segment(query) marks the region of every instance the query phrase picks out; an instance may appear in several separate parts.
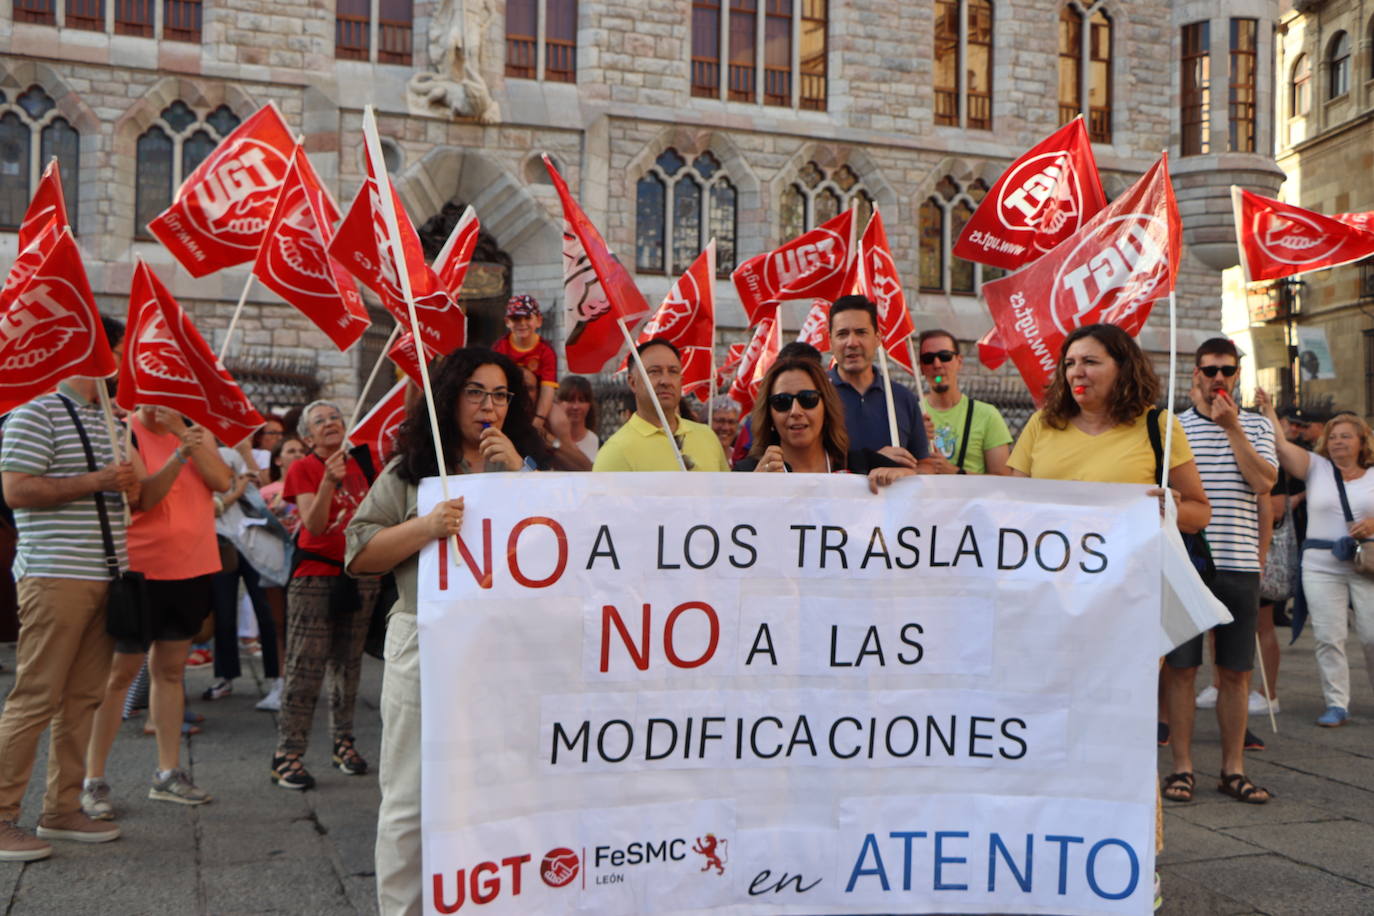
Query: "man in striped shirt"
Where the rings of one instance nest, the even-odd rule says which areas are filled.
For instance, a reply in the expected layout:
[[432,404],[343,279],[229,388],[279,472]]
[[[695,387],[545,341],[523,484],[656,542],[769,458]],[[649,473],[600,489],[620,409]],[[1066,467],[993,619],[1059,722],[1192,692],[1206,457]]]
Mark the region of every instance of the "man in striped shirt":
[[[105,381],[72,377],[55,392],[18,407],[6,420],[0,463],[5,498],[14,511],[19,539],[13,570],[18,586],[20,628],[15,682],[0,715],[0,861],[32,861],[52,854],[47,838],[103,843],[119,837],[119,827],[89,819],[79,805],[92,718],[103,697],[114,645],[105,628],[105,604],[110,578],[95,494],[103,494],[120,568],[126,570],[124,499],[137,506],[142,464],[117,461],[95,388]],[[51,724],[48,784],[36,837],[17,827],[21,804],[36,758],[38,740]],[[63,399],[73,406],[94,452],[97,470],[90,470],[85,450]],[[116,362],[121,358],[123,325],[105,318],[107,336],[115,346]]]
[[[1268,801],[1269,793],[1245,778],[1243,758],[1250,680],[1254,662],[1260,574],[1259,498],[1269,493],[1277,478],[1277,457],[1271,426],[1259,415],[1238,410],[1234,397],[1238,379],[1239,354],[1233,342],[1223,337],[1206,340],[1196,352],[1192,391],[1193,407],[1179,415],[1213,512],[1205,533],[1217,571],[1209,586],[1235,619],[1214,629],[1218,684],[1217,715],[1222,747],[1221,781],[1217,789],[1241,801],[1256,804]],[[1166,778],[1162,794],[1175,801],[1190,801],[1194,785],[1191,753],[1196,672],[1202,661],[1204,638],[1201,634],[1168,654],[1163,673],[1170,720],[1173,774]]]

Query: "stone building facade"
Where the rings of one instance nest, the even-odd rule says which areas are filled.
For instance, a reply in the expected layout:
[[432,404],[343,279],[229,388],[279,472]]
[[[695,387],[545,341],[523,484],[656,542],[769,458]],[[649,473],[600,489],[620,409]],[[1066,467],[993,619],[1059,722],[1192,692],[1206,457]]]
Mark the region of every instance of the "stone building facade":
[[[0,167],[0,190],[10,194],[49,150],[78,159],[70,181],[79,238],[102,309],[122,315],[135,259],[151,263],[215,345],[247,279],[246,266],[192,280],[137,225],[164,176],[143,174],[164,133],[174,158],[269,101],[276,103],[338,199],[346,204],[361,182],[361,106],[376,105],[390,168],[411,218],[427,237],[439,236],[458,205],[473,205],[485,232],[467,298],[475,337],[491,339],[508,292],[532,292],[547,309],[546,336],[560,340],[561,220],[539,156],[547,152],[653,303],[662,298],[689,243],[726,234],[736,262],[775,245],[852,199],[881,208],[918,328],[942,325],[970,343],[992,324],[978,293],[982,270],[948,257],[961,221],[1011,160],[1078,110],[1088,116],[1107,193],[1115,196],[1168,149],[1189,242],[1179,294],[1182,349],[1218,331],[1221,270],[1235,259],[1217,227],[1233,180],[1272,194],[1278,177],[1271,158],[1274,0],[1069,0],[876,0],[863,4],[815,0],[337,0],[142,0],[149,23],[119,22],[112,0],[0,0]],[[320,394],[350,400],[391,326],[385,315],[359,348],[341,355],[297,314],[257,286],[247,298],[239,367],[274,377],[288,393],[296,374],[316,374]],[[1227,61],[1235,67],[1235,17],[1253,18],[1249,145],[1228,140]],[[743,337],[743,315],[728,281],[721,280],[720,343]],[[1186,26],[1210,22],[1208,61],[1182,64]],[[27,164],[5,167],[5,138],[17,136],[18,124],[32,132]],[[0,196],[0,260],[14,256],[16,241]],[[1193,113],[1186,129],[1210,138],[1204,149],[1182,150],[1181,106]],[[1166,342],[1161,307],[1141,338],[1157,354]],[[36,117],[19,102],[34,86],[52,103]],[[785,327],[799,327],[801,310],[785,312]],[[75,133],[49,129],[58,117]]]
[[[1325,214],[1374,211],[1374,4],[1353,0],[1318,2],[1286,1],[1278,26],[1275,67],[1279,82],[1277,160],[1287,177],[1279,194],[1283,200]],[[1228,311],[1228,324],[1247,332],[1253,318],[1257,328],[1268,326],[1270,334],[1285,333],[1299,354],[1308,347],[1302,341],[1313,328],[1323,332],[1335,378],[1306,378],[1303,370],[1273,365],[1259,372],[1258,380],[1290,399],[1310,405],[1352,410],[1367,417],[1374,416],[1374,260],[1306,274],[1294,280],[1250,288],[1243,306]]]

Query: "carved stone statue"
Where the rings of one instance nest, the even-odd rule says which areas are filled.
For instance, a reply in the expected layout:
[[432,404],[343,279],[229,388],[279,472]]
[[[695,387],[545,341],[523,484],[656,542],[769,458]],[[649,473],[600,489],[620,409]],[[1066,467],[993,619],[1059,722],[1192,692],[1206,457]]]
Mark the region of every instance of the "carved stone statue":
[[429,54],[432,71],[415,74],[408,83],[409,97],[412,109],[428,113],[442,113],[452,117],[474,118],[481,124],[496,124],[500,118],[499,106],[492,99],[481,72],[481,53],[486,29],[493,15],[491,0],[440,0],[431,17],[429,27]]

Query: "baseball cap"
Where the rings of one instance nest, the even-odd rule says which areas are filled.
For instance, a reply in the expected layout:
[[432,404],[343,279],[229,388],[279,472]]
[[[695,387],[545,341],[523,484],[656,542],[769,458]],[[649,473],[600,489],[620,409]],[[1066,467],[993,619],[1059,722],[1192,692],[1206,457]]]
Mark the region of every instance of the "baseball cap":
[[509,299],[506,309],[506,318],[531,317],[540,314],[539,304],[533,296],[521,294],[513,296]]

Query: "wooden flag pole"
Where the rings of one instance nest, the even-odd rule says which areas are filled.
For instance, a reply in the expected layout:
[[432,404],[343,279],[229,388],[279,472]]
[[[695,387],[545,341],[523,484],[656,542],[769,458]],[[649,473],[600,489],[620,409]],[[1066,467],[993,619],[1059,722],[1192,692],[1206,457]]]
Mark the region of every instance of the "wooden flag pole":
[[[387,353],[400,333],[401,327],[399,322],[394,326],[357,398],[351,419],[346,427],[345,449],[348,447],[347,435],[351,433],[362,412],[366,397],[376,378],[382,365],[387,361]],[[417,340],[417,359],[423,360],[423,351],[422,346]]]
[[[121,451],[119,439],[116,430],[116,423],[111,402],[105,384],[105,379],[97,377],[94,381],[112,451],[117,462],[130,461],[130,453],[126,451]],[[126,495],[121,500],[123,507],[123,518],[126,529],[131,522],[131,512]]]
[[[427,364],[423,356],[423,343],[406,261],[401,243],[398,221],[372,106],[367,104],[364,108],[363,131],[368,154],[379,179],[377,183],[378,196],[395,270],[401,285],[411,329],[417,349],[417,357],[430,425],[443,500],[447,502],[451,499],[447,468]],[[458,565],[462,562],[456,535],[450,535],[449,545],[454,564]]]
[[681,470],[688,470],[682,454],[673,435],[662,406],[657,397],[652,384],[634,341],[623,318],[617,317],[617,323],[630,347],[629,352],[638,371],[642,383],[653,404],[659,421]]
[[708,243],[708,270],[712,319],[711,345],[709,349],[709,394],[707,416],[707,425],[712,426],[713,420],[714,402],[717,392],[715,378],[715,368],[716,298],[717,285],[716,270],[716,240],[713,236]]
[[255,278],[250,268],[248,276],[225,334],[218,357],[221,363],[227,355],[234,332],[249,293],[252,287]]
[[884,390],[889,431],[892,446],[897,447],[901,446],[891,382],[886,350],[880,340],[878,346],[878,353]]

